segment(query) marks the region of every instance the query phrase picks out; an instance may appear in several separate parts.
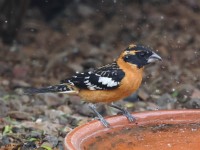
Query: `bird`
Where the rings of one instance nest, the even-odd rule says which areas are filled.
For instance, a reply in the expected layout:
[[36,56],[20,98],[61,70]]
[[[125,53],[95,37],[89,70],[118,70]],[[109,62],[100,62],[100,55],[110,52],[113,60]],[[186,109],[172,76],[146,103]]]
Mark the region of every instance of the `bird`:
[[56,93],[60,93],[72,95],[78,95],[83,101],[87,102],[92,111],[96,114],[97,117],[105,127],[110,127],[110,125],[102,115],[97,111],[96,106],[97,103],[105,103],[112,107],[117,109],[121,111],[123,115],[127,117],[130,122],[134,122],[136,120],[135,117],[130,114],[126,109],[121,107],[114,104],[114,102],[120,100],[129,96],[137,90],[140,86],[142,81],[144,69],[145,66],[151,63],[162,60],[162,58],[149,47],[143,45],[137,44],[131,44],[126,48],[124,49],[118,58],[111,63],[97,68],[91,71],[87,71],[79,73],[75,73],[74,75],[63,80],[58,84],[50,86],[38,88],[26,88],[23,93],[29,94],[46,93],[51,92]]

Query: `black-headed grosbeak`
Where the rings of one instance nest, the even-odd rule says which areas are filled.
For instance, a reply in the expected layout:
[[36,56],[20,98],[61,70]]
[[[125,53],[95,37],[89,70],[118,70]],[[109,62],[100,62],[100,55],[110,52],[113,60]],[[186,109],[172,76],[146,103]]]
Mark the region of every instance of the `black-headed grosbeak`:
[[89,103],[89,107],[92,109],[104,126],[109,127],[109,123],[97,112],[95,104],[101,102],[109,103],[110,106],[115,108],[121,110],[123,114],[127,117],[129,121],[133,122],[135,119],[127,110],[113,104],[112,102],[122,99],[130,95],[138,89],[141,83],[143,74],[144,66],[148,64],[156,61],[161,59],[161,57],[151,50],[151,49],[141,45],[136,45],[132,44],[122,52],[118,59],[112,63],[98,68],[96,70],[83,72],[84,73],[77,73],[73,76],[64,80],[62,80],[60,84],[52,86],[41,88],[29,88],[24,91],[30,94],[39,93],[54,92],[70,94],[75,94],[79,96],[84,100]]

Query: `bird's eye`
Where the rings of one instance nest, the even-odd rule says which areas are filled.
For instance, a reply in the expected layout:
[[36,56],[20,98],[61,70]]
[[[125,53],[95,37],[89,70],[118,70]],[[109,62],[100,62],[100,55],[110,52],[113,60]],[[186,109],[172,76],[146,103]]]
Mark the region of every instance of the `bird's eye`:
[[130,56],[125,56],[126,59],[130,58],[128,57]]
[[140,52],[140,56],[143,57],[147,54],[144,52]]

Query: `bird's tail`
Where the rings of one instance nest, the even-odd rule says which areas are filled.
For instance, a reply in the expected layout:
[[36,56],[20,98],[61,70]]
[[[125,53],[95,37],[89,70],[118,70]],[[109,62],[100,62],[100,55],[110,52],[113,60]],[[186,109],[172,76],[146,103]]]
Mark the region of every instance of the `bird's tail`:
[[39,88],[31,88],[33,87],[29,88],[24,88],[24,94],[31,94],[29,95],[40,93],[62,93],[73,94],[77,93],[77,91],[69,85],[65,84],[59,84],[57,85],[51,86]]

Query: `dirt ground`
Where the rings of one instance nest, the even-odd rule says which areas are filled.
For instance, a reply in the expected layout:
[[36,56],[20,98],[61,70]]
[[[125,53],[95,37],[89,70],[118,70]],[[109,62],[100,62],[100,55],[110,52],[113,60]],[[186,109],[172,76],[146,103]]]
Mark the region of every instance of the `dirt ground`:
[[[82,1],[76,1],[64,2],[59,9],[53,9],[51,1],[47,1],[42,5],[30,3],[16,37],[11,44],[5,44],[1,39],[0,44],[0,140],[0,149],[15,149],[20,148],[21,150],[32,149],[63,149],[62,144],[64,136],[74,128],[93,119],[93,116],[87,105],[82,102],[79,97],[59,94],[42,94],[30,96],[21,94],[20,87],[39,87],[59,83],[60,80],[70,76],[77,71],[79,72],[100,66],[111,62],[119,56],[120,52],[132,43],[140,43],[152,47],[163,59],[163,61],[146,67],[143,82],[139,90],[131,96],[123,101],[117,102],[128,108],[129,112],[134,112],[167,109],[200,109],[200,103],[200,13],[200,1],[196,0],[159,0],[139,1],[117,0],[107,1],[101,0],[95,2],[86,0]],[[100,104],[98,109],[104,116],[118,114],[116,110]]]

